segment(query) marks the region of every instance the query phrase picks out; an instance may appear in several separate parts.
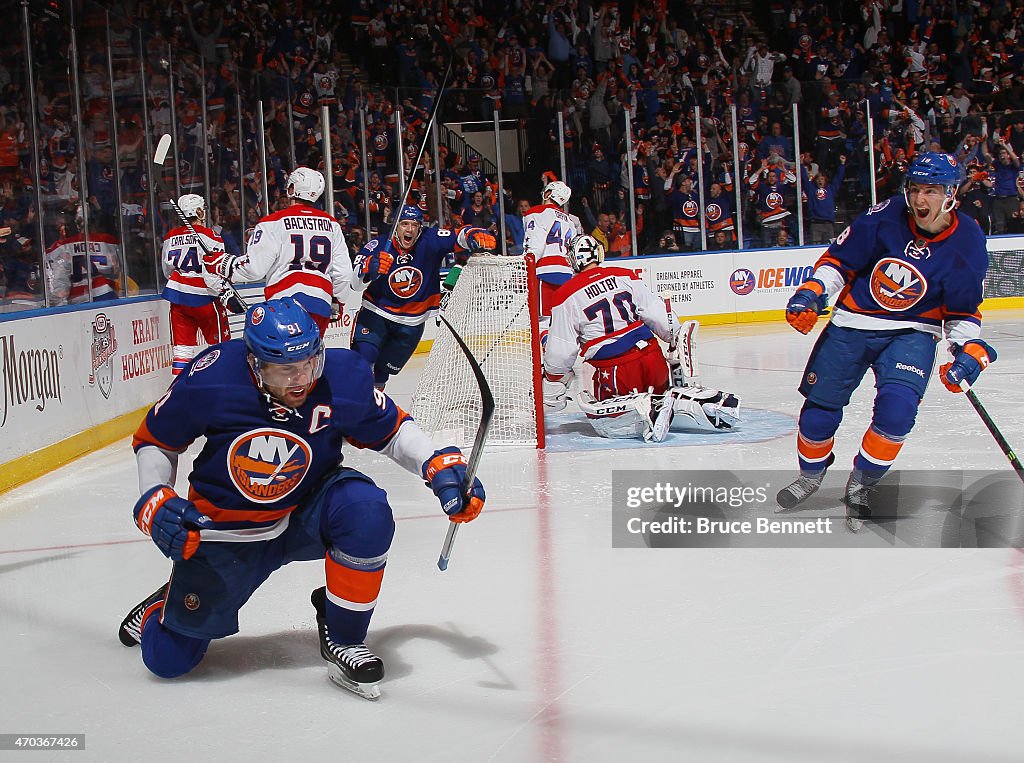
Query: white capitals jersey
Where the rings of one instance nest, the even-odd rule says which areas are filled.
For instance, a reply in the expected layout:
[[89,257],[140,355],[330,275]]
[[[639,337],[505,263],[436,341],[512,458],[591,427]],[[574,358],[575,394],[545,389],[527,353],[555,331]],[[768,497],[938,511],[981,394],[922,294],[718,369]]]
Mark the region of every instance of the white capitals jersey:
[[632,270],[616,266],[601,266],[583,270],[556,291],[544,356],[544,368],[551,375],[563,375],[571,370],[579,353],[586,360],[602,360],[620,356],[645,342],[654,341],[655,335],[667,342],[671,340],[671,328],[664,300],[653,293]]
[[174,305],[199,306],[211,303],[219,293],[218,280],[209,273],[204,265],[202,244],[211,253],[223,251],[225,246],[219,235],[207,227],[198,224],[194,226],[198,239],[184,226],[177,227],[168,232],[162,246],[162,268],[167,281],[162,296]]
[[312,314],[330,317],[332,296],[337,295],[340,302],[350,297],[352,267],[347,245],[338,222],[328,214],[308,204],[299,202],[263,218],[254,229],[248,243],[245,255],[238,261],[232,280],[247,281],[265,281],[265,296],[267,300],[288,296],[293,297]]
[[573,273],[566,257],[570,240],[583,232],[583,227],[578,217],[567,213],[551,203],[532,207],[524,216],[524,252],[535,255],[538,278],[542,281],[559,286],[570,279]]
[[46,251],[45,264],[49,287],[49,302],[50,306],[85,303],[95,300],[117,298],[117,282],[120,277],[120,243],[114,236],[104,233],[90,232],[87,245],[83,233],[77,233],[57,241]]

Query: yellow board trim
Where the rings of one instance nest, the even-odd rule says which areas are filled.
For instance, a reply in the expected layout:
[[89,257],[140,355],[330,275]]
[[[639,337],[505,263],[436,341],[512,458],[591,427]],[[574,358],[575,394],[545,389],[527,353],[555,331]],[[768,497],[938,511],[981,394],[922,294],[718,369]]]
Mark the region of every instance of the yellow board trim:
[[27,483],[96,450],[107,446],[135,432],[150,406],[146,406],[119,416],[71,436],[62,441],[17,458],[0,466],[0,494]]

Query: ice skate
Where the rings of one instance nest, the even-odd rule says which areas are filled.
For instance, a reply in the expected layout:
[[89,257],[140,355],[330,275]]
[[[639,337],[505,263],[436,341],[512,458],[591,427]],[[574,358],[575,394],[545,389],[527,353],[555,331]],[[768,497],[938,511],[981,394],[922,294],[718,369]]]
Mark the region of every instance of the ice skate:
[[807,475],[801,473],[800,477],[778,492],[776,500],[779,505],[776,513],[794,508],[815,493],[822,484],[828,468],[834,461],[834,455],[830,455],[825,467],[818,472]]
[[871,512],[870,496],[874,489],[875,485],[867,485],[856,479],[851,475],[846,487],[844,502],[846,506],[846,525],[851,531],[856,533],[863,527],[864,521],[871,517]]
[[329,637],[326,620],[326,589],[322,587],[312,591],[311,601],[317,611],[317,620],[321,654],[328,663],[328,677],[335,684],[368,700],[377,700],[382,696],[378,685],[384,674],[384,666],[382,660],[370,651],[365,644],[342,645],[335,642]]
[[141,626],[146,610],[156,603],[161,601],[166,596],[167,584],[164,584],[152,594],[132,608],[121,623],[118,632],[119,639],[124,646],[131,647],[141,644]]

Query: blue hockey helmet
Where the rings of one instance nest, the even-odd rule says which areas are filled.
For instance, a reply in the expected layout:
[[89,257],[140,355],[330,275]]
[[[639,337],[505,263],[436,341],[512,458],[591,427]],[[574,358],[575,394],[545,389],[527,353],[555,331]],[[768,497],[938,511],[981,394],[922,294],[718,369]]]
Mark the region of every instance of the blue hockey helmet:
[[959,187],[966,179],[964,168],[954,155],[938,152],[926,152],[919,155],[910,165],[905,176],[904,189],[904,196],[909,209],[910,205],[908,192],[910,183],[940,185],[945,188],[946,198],[943,204],[943,212],[950,212],[956,205],[955,197]]
[[[245,316],[244,341],[251,356],[250,363],[261,385],[284,386],[294,377],[284,369],[279,368],[271,370],[274,366],[286,366],[313,359],[309,384],[319,378],[323,369],[324,347],[319,328],[307,311],[291,297],[284,297],[251,306]],[[272,371],[267,379],[268,370]]]
[[422,210],[418,206],[410,205],[404,205],[399,216],[399,221],[407,220],[411,220],[422,224],[424,219]]

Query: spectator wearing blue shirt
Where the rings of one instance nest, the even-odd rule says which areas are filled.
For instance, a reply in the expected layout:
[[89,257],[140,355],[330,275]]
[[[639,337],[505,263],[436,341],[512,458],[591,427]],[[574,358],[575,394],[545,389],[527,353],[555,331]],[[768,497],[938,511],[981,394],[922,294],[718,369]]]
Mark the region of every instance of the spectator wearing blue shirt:
[[840,155],[839,164],[835,177],[826,185],[827,177],[820,171],[811,182],[805,166],[801,164],[801,175],[807,199],[807,206],[810,228],[810,244],[825,244],[830,243],[835,234],[836,207],[839,188],[845,175],[846,155]]
[[1001,136],[997,134],[994,139],[997,149],[993,172],[992,203],[991,213],[992,217],[993,234],[1006,234],[1008,224],[1014,213],[1018,210],[1017,177],[1020,167],[1020,160],[1010,144]]

